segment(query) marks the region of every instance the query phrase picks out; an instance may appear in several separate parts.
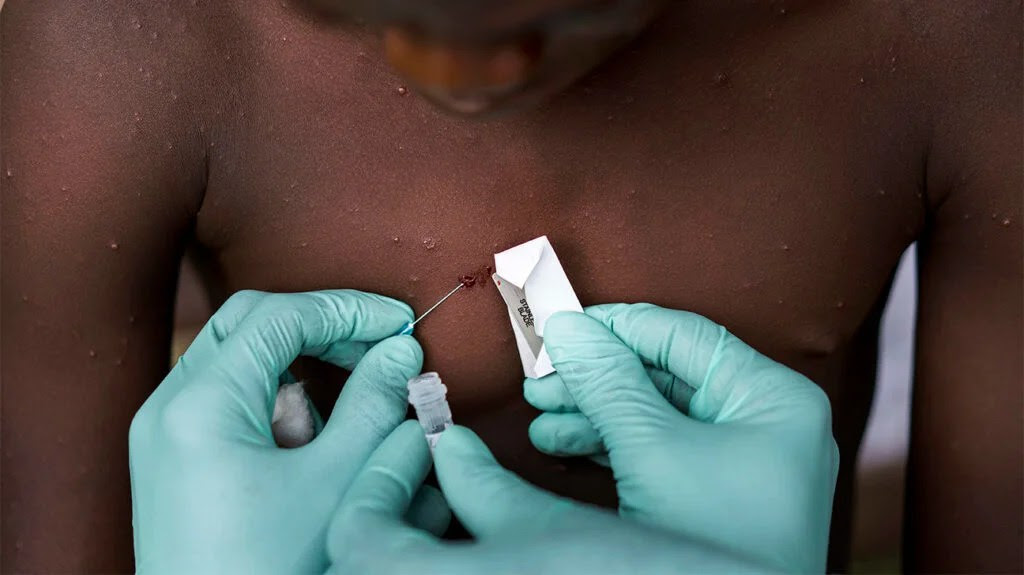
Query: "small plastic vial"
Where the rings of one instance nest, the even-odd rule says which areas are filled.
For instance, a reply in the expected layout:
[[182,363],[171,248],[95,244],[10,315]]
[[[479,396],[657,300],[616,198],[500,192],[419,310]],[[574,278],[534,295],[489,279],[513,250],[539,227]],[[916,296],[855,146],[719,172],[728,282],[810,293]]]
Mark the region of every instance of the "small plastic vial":
[[433,450],[441,433],[453,425],[452,416],[446,397],[447,389],[436,372],[427,372],[408,380],[408,401],[414,408],[419,422],[424,431],[429,447]]

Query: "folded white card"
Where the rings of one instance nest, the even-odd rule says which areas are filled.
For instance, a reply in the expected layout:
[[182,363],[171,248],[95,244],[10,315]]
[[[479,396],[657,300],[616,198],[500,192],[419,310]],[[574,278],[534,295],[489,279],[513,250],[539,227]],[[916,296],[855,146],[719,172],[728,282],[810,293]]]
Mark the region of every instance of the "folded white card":
[[549,317],[559,311],[584,311],[547,237],[542,236],[495,255],[495,272],[492,277],[507,306],[510,319],[526,377],[542,377],[555,371],[543,343],[544,327]]

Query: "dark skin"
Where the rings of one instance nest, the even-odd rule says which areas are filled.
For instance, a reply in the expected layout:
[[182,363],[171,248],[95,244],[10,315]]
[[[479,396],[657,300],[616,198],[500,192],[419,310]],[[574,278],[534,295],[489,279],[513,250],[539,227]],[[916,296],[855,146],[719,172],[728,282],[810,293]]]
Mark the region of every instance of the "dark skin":
[[[502,249],[547,233],[583,303],[649,302],[708,315],[766,354],[809,376],[830,394],[843,465],[835,499],[829,569],[842,569],[848,550],[853,465],[871,400],[879,312],[900,254],[914,239],[921,241],[920,302],[904,560],[910,571],[1021,571],[1022,522],[1022,147],[1020,2],[960,3],[689,2],[664,8],[646,33],[574,84],[589,67],[550,80],[549,88],[572,85],[541,103],[451,99],[453,95],[516,84],[532,71],[530,58],[462,74],[428,75],[417,58],[390,55],[407,80],[388,70],[378,36],[276,2],[76,3],[9,0],[2,13],[3,571],[113,572],[133,569],[126,436],[132,415],[167,370],[176,270],[186,253],[196,257],[215,305],[239,288],[291,291],[344,287],[392,295],[422,311]],[[493,286],[461,291],[417,328],[428,368],[443,374],[456,420],[477,430],[504,464],[542,487],[607,506],[615,503],[611,473],[590,463],[544,457],[530,445],[525,430],[536,413],[521,400],[521,370],[505,311]],[[482,113],[517,104],[520,110],[476,119],[451,115],[399,86],[415,86],[446,107]],[[344,376],[306,363],[295,367],[326,397]],[[511,30],[545,13],[543,3],[523,3],[534,12],[502,15]]]

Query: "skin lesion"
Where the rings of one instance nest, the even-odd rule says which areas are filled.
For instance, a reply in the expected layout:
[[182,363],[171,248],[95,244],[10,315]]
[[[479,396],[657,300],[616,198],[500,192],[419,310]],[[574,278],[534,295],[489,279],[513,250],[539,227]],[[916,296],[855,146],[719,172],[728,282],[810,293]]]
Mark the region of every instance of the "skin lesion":
[[459,282],[466,288],[472,288],[477,285],[485,285],[490,279],[494,269],[489,265],[485,265],[472,272],[459,277]]

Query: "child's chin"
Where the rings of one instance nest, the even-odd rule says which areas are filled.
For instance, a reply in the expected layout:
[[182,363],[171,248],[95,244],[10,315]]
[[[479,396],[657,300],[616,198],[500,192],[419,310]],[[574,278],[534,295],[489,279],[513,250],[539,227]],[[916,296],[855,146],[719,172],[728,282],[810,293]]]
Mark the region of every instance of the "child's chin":
[[553,82],[540,82],[530,83],[522,87],[499,94],[459,95],[423,90],[419,91],[424,97],[439,108],[458,115],[476,117],[488,117],[537,108],[553,98],[573,84],[576,78],[567,78],[563,81]]
[[420,94],[434,105],[448,112],[463,116],[478,117],[484,117],[509,111],[526,108],[539,102],[543,98],[524,98],[521,93],[497,95],[452,95],[421,89]]

